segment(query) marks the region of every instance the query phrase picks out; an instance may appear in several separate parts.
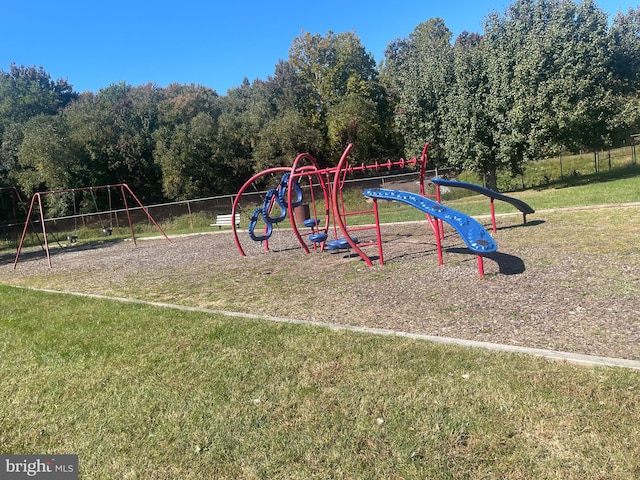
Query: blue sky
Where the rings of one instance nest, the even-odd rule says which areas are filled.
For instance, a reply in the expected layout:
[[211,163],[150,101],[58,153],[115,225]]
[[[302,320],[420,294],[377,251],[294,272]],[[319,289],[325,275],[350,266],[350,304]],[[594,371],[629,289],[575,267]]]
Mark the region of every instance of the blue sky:
[[[53,79],[64,78],[79,92],[87,90],[95,92],[116,82],[124,81],[134,86],[152,82],[164,87],[173,82],[209,86],[223,96],[229,89],[240,85],[245,77],[251,81],[272,76],[278,59],[286,59],[292,40],[305,32],[324,35],[330,30],[336,33],[355,31],[367,51],[380,63],[388,43],[398,38],[406,38],[418,24],[434,17],[441,17],[456,37],[461,31],[481,32],[483,19],[492,11],[503,12],[511,2],[500,0],[403,0],[389,1],[327,0],[313,2],[281,0],[184,0],[180,1],[150,0],[67,0],[63,2],[36,0],[0,0],[3,23],[0,29],[0,70],[8,71],[11,64],[42,67]],[[600,0],[596,3],[612,17],[618,10],[625,11],[638,5],[632,0]]]

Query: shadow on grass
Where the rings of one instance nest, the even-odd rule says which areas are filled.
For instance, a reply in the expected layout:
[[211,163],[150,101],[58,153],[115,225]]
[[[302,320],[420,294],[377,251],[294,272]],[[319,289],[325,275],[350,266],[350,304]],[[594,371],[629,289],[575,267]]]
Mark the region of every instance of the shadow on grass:
[[[545,220],[528,220],[527,222],[523,224],[523,223],[504,226],[497,227],[497,231],[503,230],[507,230],[516,228],[531,227],[540,225],[545,223]],[[488,230],[492,227],[488,227],[487,230]]]
[[542,185],[532,186],[531,188],[538,191],[542,191],[551,188],[558,189],[585,185],[595,183],[600,183],[628,178],[636,176],[640,173],[640,167],[637,165],[627,165],[625,166],[612,168],[611,170],[601,171],[595,173],[581,174],[577,171],[572,174],[566,175],[560,179],[555,179]]

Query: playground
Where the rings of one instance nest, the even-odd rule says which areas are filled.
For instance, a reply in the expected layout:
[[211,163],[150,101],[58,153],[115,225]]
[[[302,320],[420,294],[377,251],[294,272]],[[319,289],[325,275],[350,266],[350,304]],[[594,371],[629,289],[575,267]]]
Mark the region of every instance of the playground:
[[[336,167],[320,168],[309,154],[300,154],[289,167],[275,167],[256,174],[242,186],[233,203],[232,216],[243,213],[241,225],[232,224],[225,229],[168,238],[156,223],[160,235],[150,239],[108,239],[86,243],[71,243],[55,250],[32,248],[15,256],[8,252],[0,256],[3,282],[15,285],[160,302],[253,315],[352,326],[640,361],[640,305],[637,297],[640,260],[636,246],[640,210],[637,204],[559,211],[537,212],[522,200],[472,184],[439,178],[427,179],[428,147],[426,143],[420,156],[367,165],[350,163],[348,145]],[[386,182],[361,189],[366,207],[347,208],[342,189],[347,176],[409,166],[420,174],[410,192],[400,183]],[[473,218],[440,202],[441,187],[471,190],[487,200],[487,215]],[[397,223],[387,222],[377,206],[381,203],[409,206],[423,213],[422,220]],[[259,181],[270,180],[274,186],[259,198],[260,204],[244,204],[245,196]],[[508,203],[513,210],[507,215],[495,216],[494,200]],[[92,199],[96,190],[105,190],[110,208],[112,186],[86,188]],[[436,184],[435,195],[426,191],[427,180]],[[78,195],[78,191],[59,191],[52,194]],[[302,218],[295,209],[305,206]],[[126,185],[120,185],[124,200]],[[352,221],[362,215],[365,222]]]
[[[13,269],[14,255],[7,253],[0,258],[2,283],[138,299],[252,314],[384,329],[405,332],[628,359],[640,360],[640,305],[637,297],[640,262],[636,245],[640,208],[634,206],[583,210],[536,212],[537,221],[522,225],[518,212],[497,218],[496,240],[500,250],[485,257],[485,276],[479,279],[475,256],[470,255],[462,238],[449,233],[443,246],[444,264],[440,267],[427,221],[382,225],[386,265],[369,267],[351,250],[304,253],[290,229],[281,228],[273,238],[268,253],[257,243],[245,257],[239,256],[230,230],[171,238],[171,244],[159,236],[152,240],[140,240],[135,248],[127,241],[107,241],[90,245],[71,246],[53,253],[53,268],[48,267],[44,253],[39,249],[22,252],[20,263]],[[478,219],[490,230],[490,217]]]
[[[449,208],[441,203],[440,192],[440,178],[432,178],[436,185],[436,194],[428,194],[426,189],[429,142],[423,146],[421,156],[382,162],[353,164],[350,158],[352,143],[346,147],[335,167],[320,168],[318,162],[308,153],[299,154],[290,167],[275,167],[259,172],[246,181],[235,196],[231,216],[235,218],[242,209],[253,209],[248,226],[248,236],[251,241],[259,242],[267,252],[275,226],[287,219],[293,234],[304,252],[352,250],[368,266],[373,266],[373,260],[384,266],[384,250],[378,201],[399,202],[423,212],[433,235],[439,265],[443,265],[444,224],[451,226],[464,242],[469,251],[477,255],[478,274],[484,276],[484,257],[497,251],[498,247],[490,235],[478,221],[462,212]],[[368,173],[410,167],[418,172],[418,192],[367,187],[362,193],[372,204],[364,208],[349,208],[344,197],[345,180],[354,174],[364,175]],[[494,199],[505,201],[523,212],[523,223],[526,224],[526,215],[536,211],[523,201],[466,182],[449,182],[446,186],[472,190],[490,198],[492,229],[496,233]],[[273,182],[275,175],[280,175],[277,185],[266,192],[259,205],[248,206],[244,200],[246,191],[255,190],[269,179]],[[232,227],[235,244],[241,256],[246,256],[246,248],[241,240],[237,224],[233,222]],[[365,247],[375,247],[376,257],[365,251]],[[352,219],[359,217],[368,220],[354,223]]]

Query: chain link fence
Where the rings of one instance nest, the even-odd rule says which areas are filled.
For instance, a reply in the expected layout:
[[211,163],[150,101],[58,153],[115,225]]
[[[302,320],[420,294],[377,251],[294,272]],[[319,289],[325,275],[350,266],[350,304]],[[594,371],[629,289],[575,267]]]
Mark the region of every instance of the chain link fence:
[[[217,215],[231,213],[235,195],[225,195],[157,204],[140,207],[131,198],[127,199],[127,208],[121,194],[109,190],[93,191],[73,200],[73,214],[55,215],[56,208],[70,210],[70,199],[50,199],[51,209],[48,205],[43,208],[47,231],[54,240],[65,240],[83,230],[90,231],[127,234],[130,218],[136,232],[142,233],[155,230],[153,223],[147,216],[147,212],[166,229],[175,232],[203,229],[214,223]],[[615,150],[594,152],[545,160],[545,166],[540,162],[530,162],[520,177],[500,176],[498,184],[501,191],[509,191],[540,186],[572,176],[600,173],[637,164],[635,143]],[[0,192],[1,207],[3,216],[0,225],[0,246],[7,247],[18,243],[26,221],[28,205],[17,201],[15,189],[3,188]],[[410,170],[376,175],[350,179],[345,182],[344,191],[356,194],[368,188],[389,188],[419,193],[419,175],[417,171]],[[248,217],[255,208],[263,203],[267,191],[256,191],[251,193],[245,192],[239,203],[242,215]],[[38,212],[33,212],[28,230],[30,235],[41,235],[43,230]],[[447,168],[427,171],[427,177],[448,174]],[[319,191],[314,190],[314,195],[322,195]]]

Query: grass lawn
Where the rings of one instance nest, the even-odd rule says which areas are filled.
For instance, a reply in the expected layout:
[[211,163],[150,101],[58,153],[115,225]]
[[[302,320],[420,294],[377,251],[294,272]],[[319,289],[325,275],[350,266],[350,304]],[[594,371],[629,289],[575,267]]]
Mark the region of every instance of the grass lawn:
[[[591,368],[526,356],[428,343],[423,341],[255,320],[22,289],[0,285],[0,452],[9,454],[78,453],[81,479],[383,479],[513,479],[552,478],[575,479],[640,479],[640,371],[617,368]],[[609,181],[557,184],[551,189],[513,193],[537,209],[639,201],[640,177],[636,171]],[[610,255],[637,255],[637,244],[608,235],[617,221],[630,229],[628,214],[607,215],[605,232],[593,228],[599,217],[586,211],[560,214],[571,232],[553,242],[557,255],[574,253],[578,238],[607,234],[598,245]],[[470,214],[488,213],[488,199],[473,196],[447,202],[453,207]],[[387,201],[383,215],[386,222],[410,219],[398,205]],[[531,240],[525,229],[512,239],[512,248]],[[62,282],[54,272],[46,272],[41,280]],[[514,209],[496,201],[497,213]],[[174,281],[171,288],[182,293],[184,286]]]
[[[592,205],[618,204],[640,201],[640,167],[634,166],[599,175],[585,176],[556,183],[545,189],[532,189],[506,194],[521,199],[537,210],[587,206]],[[489,200],[480,194],[451,201],[446,203],[451,206],[471,215],[477,215],[489,213]],[[504,202],[495,201],[496,213],[517,212],[514,207]]]
[[[506,192],[506,194],[524,201],[537,211],[552,209],[628,203],[640,201],[640,166],[628,166],[608,172],[581,176],[576,178],[571,177],[559,180],[545,187],[513,192]],[[469,190],[452,188],[442,196],[443,203],[452,208],[473,216],[490,214],[490,201],[488,197],[470,192]],[[424,214],[415,208],[396,202],[379,201],[381,220],[388,222],[399,221],[414,221],[424,219]],[[364,209],[369,208],[360,188],[348,191],[347,201],[352,209]],[[496,214],[520,212],[508,203],[496,200],[494,204]],[[374,221],[372,215],[353,218],[352,223],[370,223]],[[435,189],[431,187],[430,193],[435,193]],[[527,218],[534,219],[533,215]]]
[[0,389],[0,443],[3,453],[77,453],[81,479],[319,478],[388,479],[502,478],[519,479],[544,478],[630,479],[640,477],[640,372],[616,368],[588,368],[519,355],[490,352],[404,339],[260,321],[32,291],[2,286]]

